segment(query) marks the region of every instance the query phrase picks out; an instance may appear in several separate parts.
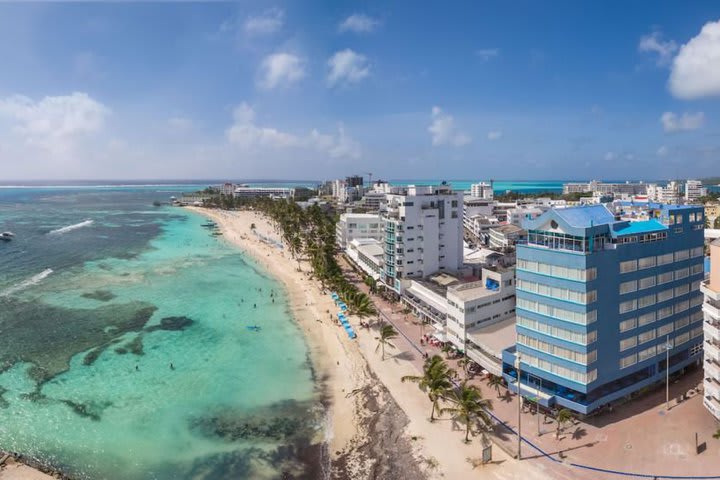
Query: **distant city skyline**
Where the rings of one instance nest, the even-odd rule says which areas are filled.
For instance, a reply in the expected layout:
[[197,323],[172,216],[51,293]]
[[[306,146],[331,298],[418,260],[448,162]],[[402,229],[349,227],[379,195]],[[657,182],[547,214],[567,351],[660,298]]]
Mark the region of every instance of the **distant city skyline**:
[[427,2],[421,10],[412,2],[304,3],[247,1],[195,3],[0,3],[0,57],[4,59],[0,87],[0,184],[15,180],[237,178],[277,179],[333,178],[355,173],[390,179],[479,179],[555,180],[700,178],[720,175],[720,16],[713,2],[643,4],[555,2],[550,7],[532,2],[478,4]]

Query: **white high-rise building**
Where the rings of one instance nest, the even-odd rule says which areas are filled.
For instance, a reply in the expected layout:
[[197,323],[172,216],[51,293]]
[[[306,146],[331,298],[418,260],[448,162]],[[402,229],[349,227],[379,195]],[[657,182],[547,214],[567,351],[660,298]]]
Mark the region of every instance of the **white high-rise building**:
[[336,240],[339,247],[344,250],[353,239],[374,239],[380,241],[384,239],[384,233],[382,227],[383,220],[378,214],[356,213],[347,213],[341,214],[336,226]]
[[685,194],[684,194],[686,202],[691,202],[695,201],[701,197],[706,195],[706,189],[702,187],[702,182],[699,180],[687,180],[685,184]]
[[424,277],[440,271],[455,272],[462,267],[463,253],[463,193],[455,192],[448,185],[430,186],[417,186],[411,185],[387,196],[387,210],[383,213],[385,233],[385,269],[383,280],[389,287],[398,293],[402,292],[404,280]]
[[470,192],[471,196],[473,197],[492,200],[494,196],[493,187],[493,182],[491,181],[490,183],[482,182],[471,185]]
[[660,186],[656,184],[647,184],[647,196],[650,201],[666,204],[679,204],[681,199],[680,190],[680,185],[675,181],[671,181],[665,186]]
[[709,279],[701,284],[701,290],[704,294],[703,311],[706,318],[703,325],[704,335],[704,341],[703,345],[704,355],[704,404],[716,419],[720,420],[720,240],[716,240],[710,245],[711,255],[711,269]]

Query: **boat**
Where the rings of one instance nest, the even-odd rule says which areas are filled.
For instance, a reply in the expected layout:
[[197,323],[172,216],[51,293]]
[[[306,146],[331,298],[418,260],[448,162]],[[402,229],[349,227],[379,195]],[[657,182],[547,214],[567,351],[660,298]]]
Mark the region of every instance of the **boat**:
[[249,330],[250,330],[258,332],[261,330],[261,327],[257,325],[250,325],[245,327]]
[[11,241],[15,235],[11,232],[8,231],[0,233],[0,240],[5,241]]
[[215,228],[218,226],[213,222],[208,222],[206,223],[201,225],[202,227],[209,228]]
[[213,232],[212,235],[215,236],[219,236],[224,234],[221,232]]

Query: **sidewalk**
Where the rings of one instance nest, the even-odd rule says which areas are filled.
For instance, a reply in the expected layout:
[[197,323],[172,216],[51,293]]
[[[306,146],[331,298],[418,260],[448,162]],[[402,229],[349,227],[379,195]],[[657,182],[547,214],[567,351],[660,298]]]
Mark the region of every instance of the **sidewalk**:
[[[601,415],[586,422],[577,421],[565,427],[560,436],[556,439],[556,424],[553,419],[544,420],[542,412],[539,419],[532,407],[521,414],[523,441],[523,459],[527,461],[541,461],[554,476],[567,475],[569,468],[573,472],[571,478],[621,478],[615,474],[597,472],[565,465],[572,463],[616,471],[645,475],[684,476],[720,476],[720,441],[711,437],[718,427],[702,404],[702,395],[697,395],[679,404],[672,402],[670,411],[665,411],[664,388],[617,408],[615,412]],[[418,371],[422,371],[423,362],[422,353],[443,355],[439,348],[420,344],[422,333],[432,333],[432,326],[422,326],[415,316],[403,314],[399,304],[392,304],[377,296],[372,297],[381,315],[392,323],[401,335],[395,342],[399,351],[415,351],[418,355],[409,355],[403,361],[410,362]],[[491,399],[493,404],[492,414],[510,428],[497,427],[493,442],[513,457],[517,451],[517,398],[503,387],[499,395],[476,376],[468,381],[480,388],[485,398]],[[684,376],[670,387],[671,399],[685,393],[702,381],[702,372],[698,371]],[[369,293],[368,288],[343,258],[340,262],[346,276],[364,292]],[[696,455],[695,438],[697,432],[699,445],[705,443],[706,450],[701,455]],[[526,442],[534,444],[558,461],[550,460]],[[463,372],[454,359],[447,362],[464,378]]]

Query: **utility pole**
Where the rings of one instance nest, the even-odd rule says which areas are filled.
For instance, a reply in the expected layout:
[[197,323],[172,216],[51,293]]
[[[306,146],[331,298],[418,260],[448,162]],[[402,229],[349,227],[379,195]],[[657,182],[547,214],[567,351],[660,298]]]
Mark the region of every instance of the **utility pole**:
[[520,353],[516,351],[516,368],[518,376],[517,380],[518,392],[517,390],[518,404],[518,460],[522,460],[521,447],[522,438],[521,435],[521,412],[522,406],[521,383],[521,357]]

